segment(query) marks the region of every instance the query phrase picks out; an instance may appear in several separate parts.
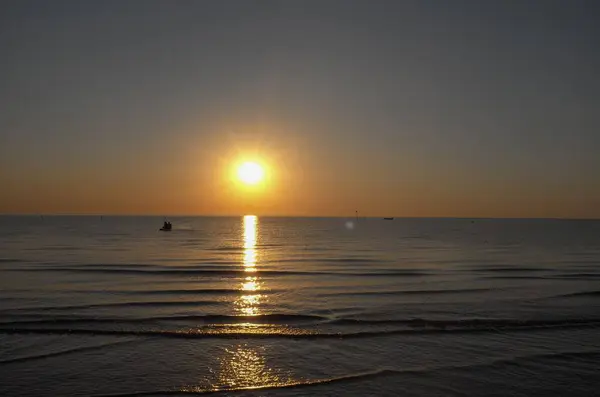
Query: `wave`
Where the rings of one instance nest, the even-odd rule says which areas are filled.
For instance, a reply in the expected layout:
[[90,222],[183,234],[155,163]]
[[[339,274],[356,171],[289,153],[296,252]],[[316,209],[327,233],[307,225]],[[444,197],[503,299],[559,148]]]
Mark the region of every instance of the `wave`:
[[481,278],[485,279],[506,280],[536,280],[549,279],[549,277],[545,276],[537,276],[531,275],[533,276],[511,275],[494,275],[492,276],[482,276]]
[[600,290],[595,290],[597,291],[586,291],[571,293],[559,295],[556,297],[571,297],[590,296],[600,296]]
[[54,318],[54,319],[20,321],[0,322],[0,326],[4,326],[17,327],[22,326],[27,327],[36,326],[59,325],[66,326],[82,324],[92,325],[97,324],[132,324],[148,322],[153,322],[157,320],[156,318],[132,318],[128,319],[118,318]]
[[[33,269],[29,268],[17,269],[7,269],[7,271],[54,272],[84,273],[123,274],[155,276],[174,275],[204,275],[227,276],[233,276],[248,275],[244,269],[202,269],[194,268],[186,269],[182,268],[168,269],[163,268],[159,269],[111,268],[96,268],[74,267],[46,267]],[[315,274],[319,275],[324,274],[336,274],[334,273],[320,272],[286,271],[259,270],[260,274],[267,276],[270,275],[283,276],[308,275]]]
[[353,292],[339,292],[323,293],[317,294],[320,296],[378,296],[413,295],[445,294],[471,293],[491,291],[498,289],[482,288],[473,288],[469,289],[454,289],[446,290],[448,289],[436,290],[410,290],[388,291],[375,291]]
[[472,267],[464,270],[468,272],[474,271],[481,272],[499,272],[503,273],[534,272],[545,272],[555,270],[555,269],[544,268],[534,267],[524,267],[510,266],[488,267],[479,266],[477,267]]
[[[44,291],[60,292],[64,292],[76,294],[81,294],[120,295],[131,296],[144,295],[226,295],[239,295],[243,292],[238,289],[208,288],[210,289],[176,289],[154,290],[124,290],[102,289],[95,290],[73,289],[64,291],[56,290],[46,290]],[[260,295],[266,295],[280,292],[280,290],[270,289],[260,289]],[[11,300],[20,301],[28,298],[16,297],[5,297],[0,299],[7,301]],[[21,292],[19,293],[38,291],[33,289],[20,289],[18,290],[11,290],[11,292]]]
[[[326,247],[310,246],[304,246],[303,250],[305,251],[312,252],[327,252],[338,251],[338,249],[334,248]],[[301,247],[301,245],[296,246],[299,247]]]
[[[260,326],[254,327],[250,324],[243,323],[238,326],[231,325],[230,327],[219,327],[211,326],[171,330],[155,329],[128,330],[72,328],[59,328],[55,327],[41,328],[0,326],[0,334],[60,334],[161,337],[195,339],[202,338],[234,339],[243,338],[263,339],[272,338],[301,339],[348,339],[377,337],[399,335],[423,335],[436,334],[469,333],[510,332],[541,330],[599,328],[600,324],[600,319],[592,320],[521,321],[509,320],[466,320],[446,321],[418,320],[401,329],[361,331],[357,332],[321,332],[314,330],[300,328],[269,326]],[[346,322],[335,321],[337,325],[350,323]]]
[[325,258],[315,259],[315,261],[323,263],[358,263],[362,264],[367,263],[387,263],[390,261],[381,259],[364,257],[347,257],[343,258]]
[[8,364],[17,363],[60,356],[78,353],[104,349],[108,347],[112,347],[118,345],[127,344],[137,342],[133,339],[128,340],[112,342],[89,346],[80,347],[63,350],[56,352],[47,353],[43,354],[39,354],[28,356],[17,357],[12,359],[0,360],[0,364]]
[[316,263],[352,263],[359,264],[382,263],[389,263],[390,261],[382,259],[377,258],[357,257],[333,258],[307,258],[301,257],[303,258],[281,258],[270,262],[277,263],[301,263],[305,262]]
[[178,390],[162,390],[143,392],[123,393],[96,395],[94,397],[124,397],[147,396],[182,395],[196,394],[201,395],[216,394],[255,391],[265,391],[277,389],[288,389],[309,387],[319,385],[342,382],[353,382],[382,377],[397,375],[409,372],[422,372],[406,370],[402,371],[389,369],[382,369],[376,371],[360,373],[322,379],[305,380],[301,380],[282,383],[268,384],[258,386],[242,387],[234,387],[213,388],[204,388],[196,386],[186,386],[182,387]]
[[234,246],[230,247],[221,247],[209,248],[205,250],[207,251],[226,252],[230,252],[241,253],[245,251],[245,248],[243,247],[239,247]]
[[560,274],[551,276],[551,278],[576,279],[581,279],[600,278],[600,274],[598,273],[569,273],[567,274]]
[[25,261],[21,259],[11,258],[0,258],[0,263],[21,263],[25,262]]
[[285,244],[271,243],[260,243],[256,245],[257,250],[258,249],[263,248],[268,248],[266,249],[273,248],[283,247],[287,246]]
[[131,318],[109,317],[104,318],[92,317],[67,317],[51,318],[22,321],[0,322],[0,326],[8,326],[12,327],[19,326],[62,325],[89,324],[124,324],[131,323],[180,321],[195,322],[211,325],[261,324],[272,325],[294,324],[310,322],[325,322],[329,320],[325,317],[310,315],[278,314],[267,314],[258,316],[209,315],[184,315],[158,316]]
[[333,272],[330,274],[337,275],[345,275],[367,277],[379,277],[383,276],[396,277],[419,277],[428,276],[432,274],[426,271],[410,270],[405,270],[397,271],[389,270],[391,271],[382,270],[378,271],[375,269],[373,269],[369,272]]
[[[312,325],[378,327],[401,326],[400,331],[414,330],[421,331],[440,329],[449,331],[503,329],[558,327],[600,326],[600,318],[558,319],[497,319],[477,318],[455,319],[430,319],[420,318],[398,319],[378,319],[338,318],[326,316],[302,314],[272,313],[255,316],[208,314],[204,315],[173,315],[130,318],[114,317],[90,317],[80,316],[56,317],[49,315],[46,319],[18,322],[1,322],[1,326],[10,326],[28,324],[34,325],[70,323],[101,323],[110,322],[115,323],[165,321],[194,321],[209,325],[253,325],[285,325],[302,323]],[[192,302],[128,302],[122,303],[57,307],[60,309],[69,308],[95,308],[99,306],[182,304],[195,305],[206,301]],[[36,319],[43,316],[35,314]],[[51,307],[43,309],[54,309]]]
[[[202,295],[206,294],[210,295],[214,294],[225,295],[239,295],[241,291],[238,289],[174,289],[172,290],[154,290],[132,291],[115,291],[115,292],[124,294],[129,295]],[[279,291],[270,289],[268,290],[259,290],[261,295],[268,294],[277,292]]]
[[85,250],[85,248],[74,246],[45,246],[43,247],[25,248],[25,250],[30,251],[80,251]]
[[72,264],[60,266],[56,266],[41,264],[39,267],[43,268],[46,267],[51,269],[56,268],[102,268],[137,268],[164,268],[164,266],[153,264],[128,263],[118,264],[106,264],[91,263],[87,264]]
[[424,319],[420,318],[392,320],[371,320],[347,318],[332,319],[329,323],[339,325],[401,325],[417,329],[435,329],[458,330],[497,329],[531,328],[544,327],[553,327],[562,326],[567,327],[571,326],[600,325],[600,319],[559,319],[555,320],[545,319],[536,320],[500,319],[481,319],[477,318],[469,319],[443,320]]
[[[89,269],[126,269],[146,269],[169,270],[201,270],[207,267],[211,267],[227,265],[240,265],[240,261],[227,261],[214,258],[209,260],[200,261],[186,266],[167,266],[158,264],[146,263],[106,263],[82,263],[62,264],[58,265],[55,263],[41,263],[35,264],[30,267],[42,270],[47,269],[80,269],[84,270]],[[165,259],[165,261],[181,261],[183,260],[171,259]]]
[[153,317],[160,320],[198,320],[212,324],[234,324],[238,323],[251,324],[283,324],[305,322],[323,322],[331,320],[327,317],[312,315],[274,313],[255,316],[216,315],[191,315],[173,316]]
[[194,306],[211,305],[219,302],[213,301],[141,301],[139,302],[124,302],[104,303],[81,305],[55,306],[37,307],[30,307],[20,308],[1,310],[0,313],[11,313],[23,311],[55,311],[68,310],[87,309],[106,308],[129,307],[142,307],[146,306],[151,307],[178,306]]
[[[126,268],[95,268],[74,267],[47,267],[11,269],[5,271],[33,272],[57,272],[80,273],[91,273],[153,276],[176,275],[199,275],[232,276],[234,277],[249,274],[243,269],[204,269],[192,268],[188,269],[184,268],[168,269],[150,269],[146,270],[142,269]],[[431,274],[423,271],[410,270],[394,271],[378,271],[361,272],[335,271],[287,271],[265,270],[257,270],[255,274],[259,274],[263,276],[320,276],[324,275],[333,276],[346,276],[379,277],[383,276],[398,277],[423,276]]]
[[[596,265],[600,264],[600,260],[596,259],[580,259],[574,260],[570,259],[565,261],[569,264],[574,265]],[[596,252],[592,254],[588,252],[583,252],[581,253],[572,253],[568,255],[573,256],[582,256],[591,257],[592,255],[596,256],[600,255],[600,252]]]
[[222,394],[230,395],[231,393],[300,388],[309,388],[315,386],[337,383],[346,383],[359,382],[386,377],[391,377],[427,374],[432,375],[450,371],[467,371],[472,375],[474,369],[495,367],[508,365],[513,366],[519,363],[536,362],[551,359],[565,359],[596,358],[600,357],[600,352],[596,351],[563,352],[505,358],[497,359],[475,364],[455,365],[444,365],[433,367],[427,367],[423,366],[407,369],[384,368],[373,371],[368,371],[333,377],[318,379],[305,379],[276,383],[268,383],[263,385],[246,387],[232,386],[226,386],[221,388],[196,386],[188,386],[180,387],[176,390],[172,389],[127,393],[120,393],[96,395],[94,397],[124,397],[147,396],[182,395],[197,394],[197,395]]
[[567,274],[539,275],[504,275],[482,276],[482,278],[489,279],[509,279],[550,280],[585,280],[596,279],[600,278],[600,274],[596,273],[571,273]]

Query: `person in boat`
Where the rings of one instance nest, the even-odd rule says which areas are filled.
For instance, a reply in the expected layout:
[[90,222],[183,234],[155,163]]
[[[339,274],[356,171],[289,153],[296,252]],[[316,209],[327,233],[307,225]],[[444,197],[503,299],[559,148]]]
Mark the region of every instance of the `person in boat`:
[[166,221],[165,220],[163,227],[164,230],[168,230],[170,227],[170,223]]

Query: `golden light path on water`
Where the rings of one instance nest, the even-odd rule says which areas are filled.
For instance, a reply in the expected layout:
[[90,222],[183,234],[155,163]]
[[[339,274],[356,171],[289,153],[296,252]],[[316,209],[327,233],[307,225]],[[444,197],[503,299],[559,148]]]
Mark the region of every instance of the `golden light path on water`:
[[223,354],[220,358],[221,369],[219,373],[217,382],[221,387],[225,386],[230,389],[243,388],[254,388],[264,386],[284,385],[290,382],[290,378],[283,378],[275,369],[268,366],[266,362],[265,353],[265,346],[259,347],[241,343],[224,350]]
[[235,303],[236,310],[239,314],[247,316],[256,316],[260,314],[259,310],[259,306],[263,297],[258,292],[261,288],[261,284],[257,275],[257,248],[256,250],[258,231],[258,217],[251,215],[246,215],[243,219],[243,232],[242,236],[244,245],[243,264],[245,272],[249,274],[243,280],[239,289],[244,292]]
[[[270,348],[268,344],[247,343],[239,342],[223,348],[218,360],[219,367],[216,373],[216,378],[211,381],[210,391],[248,389],[284,386],[296,383],[289,371],[286,372],[268,365],[265,352]],[[244,247],[242,262],[244,276],[238,286],[241,295],[234,301],[234,310],[240,316],[258,316],[263,314],[259,308],[265,297],[258,292],[264,288],[257,269],[259,256],[257,252],[257,242],[259,238],[259,228],[258,217],[251,215],[243,216],[241,232],[241,241]],[[222,329],[217,332],[266,333],[273,332],[273,328],[281,328],[268,324],[254,324],[250,321],[228,326],[229,330]],[[199,386],[184,387],[182,391],[202,392],[206,390]]]

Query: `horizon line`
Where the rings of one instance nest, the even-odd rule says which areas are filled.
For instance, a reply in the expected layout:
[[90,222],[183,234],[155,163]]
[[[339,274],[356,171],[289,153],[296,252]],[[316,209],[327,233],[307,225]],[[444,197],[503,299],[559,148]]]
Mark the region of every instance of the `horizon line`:
[[[329,218],[347,219],[348,218],[356,219],[357,215],[292,215],[270,214],[259,215],[253,214],[166,214],[162,215],[154,214],[125,214],[103,213],[0,213],[0,216],[38,216],[42,217],[46,216],[51,217],[67,216],[92,217],[149,217],[166,218],[189,217],[222,218],[232,218],[243,217],[249,215],[254,215],[260,218]],[[358,216],[358,219],[381,219],[385,218],[404,219],[457,219],[480,220],[587,220],[596,221],[600,219],[595,217],[518,217],[510,216],[506,217],[482,216],[395,216],[373,215],[371,216]]]

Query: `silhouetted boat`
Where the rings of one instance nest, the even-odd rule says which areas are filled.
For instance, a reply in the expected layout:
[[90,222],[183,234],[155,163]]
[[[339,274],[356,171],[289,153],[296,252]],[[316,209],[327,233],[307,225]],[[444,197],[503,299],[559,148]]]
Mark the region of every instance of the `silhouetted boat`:
[[158,230],[162,231],[171,231],[172,229],[172,224],[169,222],[164,222],[164,223],[163,227]]
[[395,218],[391,217],[386,217],[382,219],[386,220],[392,220]]

